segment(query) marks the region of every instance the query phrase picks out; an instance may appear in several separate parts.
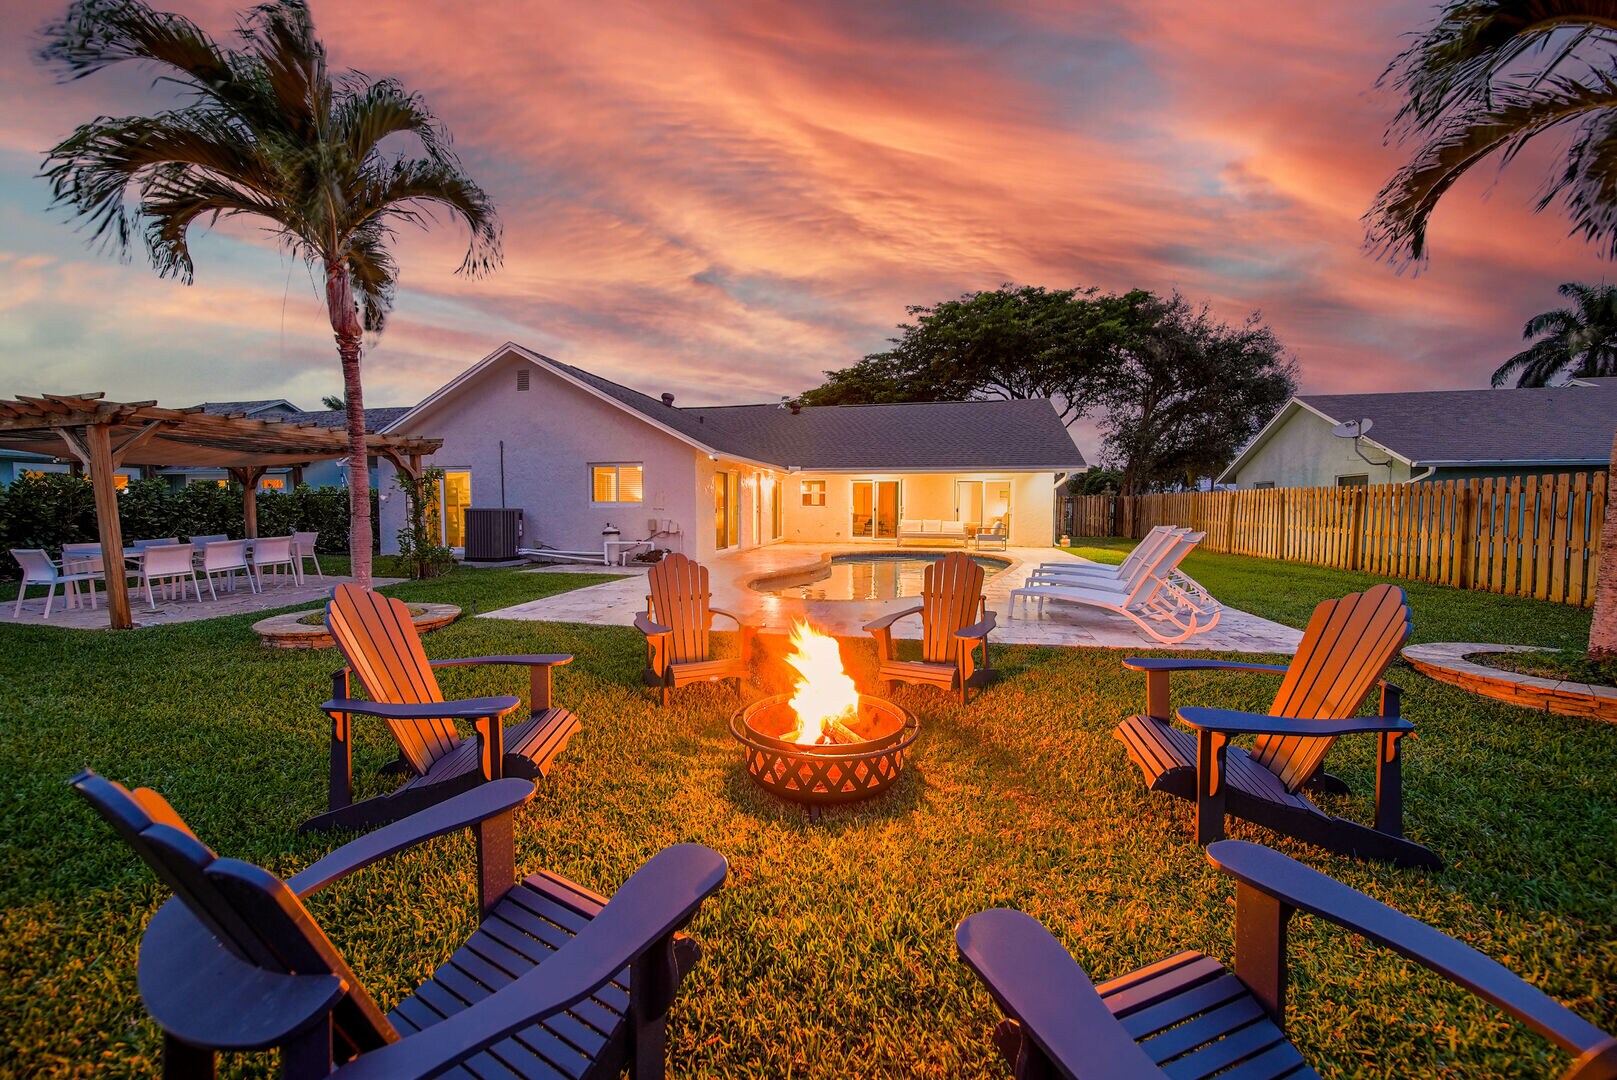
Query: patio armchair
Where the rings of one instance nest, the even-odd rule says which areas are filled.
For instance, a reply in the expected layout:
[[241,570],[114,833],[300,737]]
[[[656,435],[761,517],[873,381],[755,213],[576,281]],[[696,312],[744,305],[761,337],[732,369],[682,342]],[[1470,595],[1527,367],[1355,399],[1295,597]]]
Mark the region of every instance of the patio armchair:
[[166,597],[172,590],[177,590],[177,600],[185,600],[185,582],[189,580],[197,602],[201,602],[200,589],[196,576],[191,544],[170,544],[148,545],[142,552],[139,575],[150,609],[157,610],[151,583],[159,581]]
[[250,559],[261,592],[264,587],[265,570],[274,570],[277,581],[281,581],[281,568],[290,571],[293,584],[301,585],[302,579],[297,560],[294,555],[294,541],[292,536],[257,538],[250,544]]
[[210,588],[210,598],[217,600],[214,577],[217,573],[228,575],[223,583],[229,592],[235,591],[238,572],[245,573],[251,591],[256,592],[260,591],[247,557],[247,540],[219,540],[205,544],[201,554],[201,568]]
[[[332,674],[332,697],[320,706],[331,720],[328,811],[302,823],[302,831],[335,827],[360,828],[391,822],[477,786],[506,777],[519,777],[531,782],[544,776],[581,724],[569,710],[551,706],[551,670],[571,662],[569,655],[520,655],[429,661],[406,604],[353,584],[335,587],[326,610],[326,626],[348,666]],[[386,724],[400,751],[394,770],[409,773],[409,779],[389,793],[354,802],[352,777],[353,719],[374,718]],[[504,696],[445,701],[435,673],[437,668],[484,665],[522,666],[530,670],[529,717],[506,728],[505,721],[521,704],[519,697]],[[466,739],[457,731],[457,721],[471,724],[476,734]],[[354,698],[352,679],[357,677],[369,700]]]
[[988,547],[993,547],[1001,551],[1006,550],[1008,542],[1008,524],[1003,517],[992,522],[985,528],[978,529],[971,537],[972,546],[977,550],[984,550]]
[[[1125,719],[1113,733],[1140,770],[1148,787],[1196,803],[1196,842],[1206,845],[1223,837],[1226,812],[1339,853],[1419,867],[1441,866],[1434,852],[1402,835],[1401,740],[1415,729],[1400,713],[1400,689],[1381,678],[1411,633],[1411,614],[1403,589],[1385,583],[1317,606],[1291,664],[1283,666],[1188,658],[1128,658],[1123,666],[1147,675],[1147,712]],[[1346,795],[1348,786],[1324,770],[1326,756],[1337,737],[1356,734],[1375,735],[1378,741],[1374,826],[1326,815],[1305,795],[1305,789]],[[1268,714],[1189,706],[1170,711],[1169,678],[1175,671],[1240,671],[1284,675]],[[1382,692],[1377,716],[1356,718],[1359,705],[1377,685]],[[1250,751],[1231,744],[1233,736],[1257,736]],[[1175,728],[1170,713],[1186,727]]]
[[[983,588],[986,576],[984,568],[964,553],[954,552],[925,566],[921,604],[885,615],[863,627],[875,638],[878,657],[878,677],[889,692],[895,682],[931,685],[958,692],[959,704],[967,704],[969,690],[987,685],[996,675],[988,660],[988,634],[996,627],[996,613],[987,609]],[[891,628],[898,620],[918,614],[922,617],[921,659],[915,662],[898,659]]]
[[[1574,1057],[1560,1080],[1613,1080],[1617,1075],[1617,1039],[1473,948],[1280,853],[1250,842],[1224,840],[1207,847],[1208,861],[1235,880],[1234,969],[1198,951],[1185,951],[1097,986],[1055,937],[1030,915],[1001,907],[970,916],[957,927],[955,938],[962,960],[983,982],[1007,1018],[995,1028],[992,1039],[1017,1077],[1064,1077],[1082,1080],[1144,1080],[1151,1077],[1219,1077],[1223,1080],[1317,1077],[1287,1036],[1288,924],[1298,911],[1335,924],[1414,961],[1498,1007]],[[1403,1074],[1397,1062],[1377,1061],[1390,1076]],[[1354,1012],[1355,1001],[1331,1002],[1344,1015]]]
[[[751,650],[756,630],[730,612],[711,606],[708,568],[680,553],[671,553],[655,564],[648,573],[647,612],[636,616],[634,625],[646,638],[647,661],[642,677],[645,685],[659,689],[661,705],[668,706],[672,689],[698,682],[734,679],[743,682],[751,678]],[[738,657],[714,657],[712,627],[714,616],[723,616],[736,623],[740,640]]]
[[43,617],[49,619],[58,585],[64,587],[64,601],[77,606],[77,585],[83,583],[88,586],[92,610],[96,607],[95,581],[104,577],[99,570],[64,570],[63,566],[53,561],[44,549],[11,549],[10,553],[21,567],[22,577],[14,610],[14,617],[20,617],[27,588],[31,585],[47,585]]
[[[351,842],[285,880],[250,863],[216,856],[161,796],[146,788],[132,792],[88,770],[71,783],[174,893],[147,923],[139,948],[138,978],[142,1002],[163,1032],[163,1073],[170,1077],[212,1077],[219,1052],[278,1050],[283,1077],[392,1078],[439,1076],[564,1077],[663,1076],[666,1020],[680,983],[701,955],[697,942],[680,932],[727,876],[726,860],[706,847],[688,843],[664,849],[636,870],[610,900],[545,870],[519,880],[514,869],[514,812],[534,797],[533,785],[517,778],[495,781]],[[385,1015],[306,905],[308,896],[385,858],[466,828],[475,836],[477,894],[481,923],[465,944]],[[441,922],[441,896],[418,900],[428,930]],[[430,939],[394,954],[408,959],[437,947]]]
[[303,572],[305,560],[313,563],[317,577],[323,581],[323,572],[319,564],[316,552],[316,546],[319,532],[313,531],[294,532],[293,539],[294,556],[297,562],[300,576]]

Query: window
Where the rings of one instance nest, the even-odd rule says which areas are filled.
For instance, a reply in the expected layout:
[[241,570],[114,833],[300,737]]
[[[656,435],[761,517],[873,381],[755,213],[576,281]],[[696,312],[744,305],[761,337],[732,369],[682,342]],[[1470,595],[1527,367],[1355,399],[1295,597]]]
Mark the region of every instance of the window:
[[1335,479],[1338,487],[1368,487],[1368,474],[1351,474],[1349,475],[1340,475]]
[[286,479],[283,477],[275,477],[265,476],[260,478],[258,485],[258,491],[284,491],[286,488]]
[[127,489],[131,477],[125,473],[116,473],[114,476],[114,486],[116,490],[123,490]]
[[592,503],[643,503],[643,466],[637,463],[591,465],[591,477]]
[[805,480],[800,482],[801,500],[801,505],[818,507],[826,505],[826,480]]
[[1272,481],[1262,481],[1258,482],[1254,482],[1252,486],[1252,490],[1271,490],[1275,488],[1275,483]]

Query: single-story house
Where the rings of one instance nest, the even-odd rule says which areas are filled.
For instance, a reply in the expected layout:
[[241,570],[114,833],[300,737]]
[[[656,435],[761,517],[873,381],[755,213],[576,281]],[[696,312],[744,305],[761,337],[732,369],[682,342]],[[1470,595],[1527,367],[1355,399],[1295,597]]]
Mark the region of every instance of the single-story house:
[[[1249,488],[1382,484],[1599,469],[1608,467],[1617,422],[1617,380],[1589,379],[1554,387],[1298,396],[1290,399],[1218,478],[1218,483]],[[1357,423],[1362,434],[1357,439],[1332,433],[1338,425]]]
[[[326,428],[346,427],[346,413],[341,410],[304,411],[284,398],[237,402],[207,402],[195,407],[206,413],[216,415],[242,415],[258,419],[272,419],[294,424],[311,424]],[[297,469],[279,468],[268,470],[259,482],[259,490],[288,490],[300,483],[313,487],[347,487],[347,460],[325,459]],[[155,475],[168,480],[174,488],[196,483],[213,484],[228,482],[228,475],[225,469],[201,467],[170,467],[155,470]],[[365,408],[367,433],[377,434],[411,410],[405,407]],[[369,460],[371,486],[375,487],[379,476],[376,457]]]
[[0,449],[0,486],[8,485],[18,478],[32,473],[69,472],[71,466],[50,456],[14,450]]
[[[701,559],[784,540],[893,546],[901,520],[986,524],[1003,516],[1013,545],[1046,546],[1054,541],[1053,476],[1085,468],[1084,459],[1050,401],[1030,400],[801,407],[779,404],[705,407],[677,406],[671,393],[656,398],[508,342],[435,392],[384,431],[388,434],[420,434],[444,440],[431,463],[446,471],[437,507],[445,544],[461,547],[466,506],[523,508],[526,546],[579,551],[600,550],[607,528]],[[381,535],[384,552],[396,550],[396,534],[405,522],[405,505],[394,476],[382,480]]]

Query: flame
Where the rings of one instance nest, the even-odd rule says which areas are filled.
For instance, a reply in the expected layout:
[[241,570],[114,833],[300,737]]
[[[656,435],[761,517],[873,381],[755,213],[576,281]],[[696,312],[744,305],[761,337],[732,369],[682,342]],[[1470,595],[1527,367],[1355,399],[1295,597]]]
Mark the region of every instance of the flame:
[[851,721],[857,716],[858,696],[854,681],[844,672],[836,640],[814,630],[805,621],[797,620],[793,626],[791,642],[795,651],[786,657],[786,662],[798,671],[800,677],[789,704],[798,718],[799,729],[794,738],[797,743],[813,745],[825,740],[825,728],[831,720]]

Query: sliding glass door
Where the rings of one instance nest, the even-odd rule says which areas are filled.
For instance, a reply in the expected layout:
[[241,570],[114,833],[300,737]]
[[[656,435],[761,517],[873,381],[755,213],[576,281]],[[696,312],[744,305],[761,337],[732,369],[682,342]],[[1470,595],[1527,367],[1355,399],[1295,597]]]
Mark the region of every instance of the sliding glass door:
[[896,539],[900,512],[900,498],[899,481],[893,480],[875,481],[853,480],[850,534],[853,538]]
[[1002,519],[1009,524],[1011,486],[1009,481],[991,480],[962,480],[956,482],[956,518],[962,522],[986,528]]

